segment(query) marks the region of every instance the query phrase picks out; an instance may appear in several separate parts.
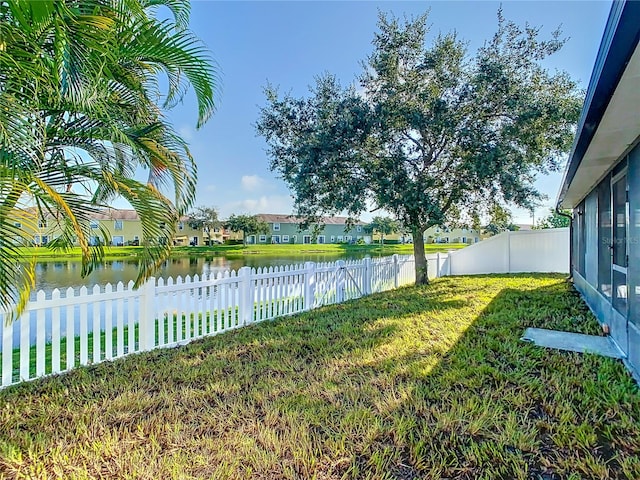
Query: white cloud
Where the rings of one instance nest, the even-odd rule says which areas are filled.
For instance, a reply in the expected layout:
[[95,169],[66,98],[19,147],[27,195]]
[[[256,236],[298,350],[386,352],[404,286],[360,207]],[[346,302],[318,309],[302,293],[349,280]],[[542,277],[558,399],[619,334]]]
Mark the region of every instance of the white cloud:
[[287,195],[271,195],[269,196],[262,196],[258,198],[249,198],[233,202],[229,202],[221,207],[220,211],[222,218],[227,217],[232,214],[254,214],[261,213],[284,214],[291,214],[293,210],[293,201],[291,197]]
[[254,191],[259,189],[265,186],[266,182],[264,179],[257,175],[244,175],[241,179],[241,185],[244,190],[249,191]]

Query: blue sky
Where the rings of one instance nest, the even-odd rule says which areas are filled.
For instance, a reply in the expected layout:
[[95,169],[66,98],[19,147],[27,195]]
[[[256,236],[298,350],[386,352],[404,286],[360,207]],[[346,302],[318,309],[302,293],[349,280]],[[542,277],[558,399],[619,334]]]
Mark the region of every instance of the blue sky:
[[[291,195],[285,184],[270,172],[263,139],[256,136],[254,126],[260,106],[265,104],[262,88],[269,82],[298,96],[306,94],[316,75],[325,72],[334,73],[344,85],[352,82],[361,70],[360,63],[372,50],[371,41],[375,32],[378,9],[398,16],[419,14],[430,8],[431,34],[454,30],[469,43],[469,51],[473,52],[494,34],[497,25],[496,12],[501,3],[488,1],[460,2],[231,2],[193,0],[191,28],[210,50],[219,68],[221,82],[216,115],[204,127],[195,131],[196,108],[192,95],[187,96],[183,103],[169,112],[167,116],[189,142],[198,166],[198,189],[196,205],[216,207],[224,218],[233,213],[292,213]],[[566,70],[586,89],[610,7],[609,1],[534,2],[508,1],[502,3],[505,16],[521,25],[527,22],[540,27],[547,36],[560,25],[568,42],[564,49],[546,62],[548,69]],[[552,205],[561,179],[561,173],[538,180],[538,186],[550,199],[536,212],[539,217]],[[528,213],[514,211],[517,224],[532,221]]]

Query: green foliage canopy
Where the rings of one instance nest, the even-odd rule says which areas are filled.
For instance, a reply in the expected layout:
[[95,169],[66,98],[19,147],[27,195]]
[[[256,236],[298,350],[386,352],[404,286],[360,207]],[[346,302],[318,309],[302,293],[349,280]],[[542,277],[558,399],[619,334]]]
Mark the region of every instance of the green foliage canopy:
[[570,146],[581,105],[581,94],[565,72],[550,73],[541,66],[541,61],[558,51],[564,43],[557,31],[548,39],[541,39],[539,29],[530,26],[520,27],[498,13],[498,32],[471,57],[464,42],[454,33],[436,35],[427,47],[427,14],[403,22],[380,13],[373,53],[365,61],[360,93],[353,87],[343,88],[334,76],[327,74],[318,77],[307,98],[295,98],[270,86],[265,89],[267,104],[261,111],[256,131],[266,139],[271,166],[293,190],[298,214],[309,217],[345,212],[356,218],[370,206],[384,208],[412,231],[418,284],[427,282],[422,234],[428,227],[447,223],[450,212],[457,211],[471,217],[495,203],[531,207],[542,197],[533,184],[537,172],[558,171]]
[[213,207],[198,206],[194,210],[188,214],[188,221],[193,225],[208,233],[212,229],[221,225],[217,210]]
[[246,238],[251,235],[261,234],[259,233],[267,234],[269,230],[268,224],[255,215],[231,215],[225,223],[225,227],[234,232],[243,232],[243,244],[246,244]]
[[510,211],[500,205],[495,204],[491,206],[488,212],[489,220],[486,226],[482,228],[483,232],[487,234],[494,235],[507,231],[515,231],[519,230],[519,227],[513,223],[513,217]]
[[395,233],[399,231],[401,227],[399,223],[395,220],[389,217],[375,216],[367,226],[365,227],[365,231],[373,234],[378,232],[380,235],[380,242],[383,246],[384,242],[384,236]]
[[561,210],[562,214],[559,213],[553,209],[549,209],[549,214],[538,222],[538,224],[533,228],[540,229],[561,228],[565,227],[569,227],[571,223],[571,210]]

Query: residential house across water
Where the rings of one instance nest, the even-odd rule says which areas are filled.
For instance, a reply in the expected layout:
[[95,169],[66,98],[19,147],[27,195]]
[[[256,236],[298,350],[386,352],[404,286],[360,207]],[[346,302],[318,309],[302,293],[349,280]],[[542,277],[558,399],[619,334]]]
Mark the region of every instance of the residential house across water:
[[211,245],[222,244],[229,240],[236,240],[241,241],[242,237],[240,233],[232,232],[220,226],[207,228],[204,228],[190,221],[188,217],[184,217],[178,224],[175,240],[176,246],[207,246]]
[[112,246],[139,245],[142,234],[142,229],[140,220],[135,210],[106,209],[98,213],[93,214],[90,224],[90,228],[95,231],[95,235],[90,236],[90,244],[96,245],[103,241],[105,232]]
[[472,244],[480,241],[480,233],[478,229],[464,228],[454,228],[430,227],[424,234],[425,243],[459,243]]
[[371,235],[365,232],[365,222],[357,222],[347,229],[347,217],[322,217],[320,227],[316,230],[311,227],[307,229],[299,229],[303,218],[291,215],[269,214],[258,214],[257,217],[268,224],[269,230],[266,234],[249,235],[246,243],[255,244],[267,243],[278,244],[302,244],[355,243],[359,241],[366,243],[371,243]]
[[[137,245],[142,237],[142,226],[135,210],[106,209],[92,215],[89,223],[89,227],[92,233],[89,239],[90,245],[95,245],[107,238],[109,244],[114,246]],[[20,229],[23,233],[14,239],[16,244],[39,246],[45,246],[63,233],[59,220],[50,214],[36,220],[36,213],[34,209],[25,209],[16,213],[13,223],[14,227]]]
[[[115,209],[109,208],[93,214],[90,220],[89,226],[92,233],[89,239],[91,246],[102,242],[112,246],[136,246],[140,245],[143,234],[141,221],[136,211],[132,209]],[[34,209],[25,209],[15,215],[14,225],[24,233],[14,239],[17,244],[44,246],[62,234],[62,230],[57,219],[51,215],[47,214],[36,222]],[[178,223],[173,241],[176,246],[199,246],[211,243],[223,243],[226,239],[235,237],[233,233],[220,228],[213,228],[207,233],[201,227],[192,223],[185,217]]]
[[[426,230],[423,236],[425,243],[457,243],[472,244],[481,241],[481,236],[479,230],[470,228],[456,228],[438,227],[434,226]],[[384,241],[391,243],[412,243],[412,235],[405,233],[400,232],[384,235]],[[379,242],[381,236],[378,232],[374,232],[371,239],[374,243]]]
[[[321,225],[317,228],[299,229],[303,218],[291,215],[269,214],[258,214],[259,218],[267,223],[269,232],[247,236],[247,242],[251,244],[311,244],[368,243],[379,241],[381,235],[376,232],[372,233],[367,230],[365,222],[359,221],[347,228],[347,217],[323,217]],[[140,245],[143,233],[140,218],[134,209],[117,209],[109,208],[93,214],[90,220],[90,230],[95,233],[90,236],[90,244],[96,245],[100,242],[105,242],[111,246],[135,246]],[[242,241],[242,233],[229,231],[221,226],[204,229],[185,216],[178,223],[173,241],[176,246],[201,246],[221,244],[231,240]],[[44,246],[61,234],[61,229],[56,219],[49,214],[35,224],[35,211],[25,210],[16,215],[14,225],[23,230],[24,234],[16,237],[15,242],[27,245]],[[472,229],[451,229],[440,227],[432,227],[425,232],[424,237],[426,243],[477,243],[480,239],[479,231]],[[395,233],[384,236],[386,242],[411,243],[411,234]]]
[[[291,244],[356,243],[360,241],[367,244],[380,240],[380,235],[377,231],[372,233],[367,230],[365,222],[357,222],[346,231],[347,217],[323,217],[321,221],[321,228],[314,232],[313,227],[300,230],[300,225],[304,219],[293,215],[275,214],[258,214],[257,217],[267,223],[269,228],[267,233],[247,236],[247,242],[251,244],[271,243],[276,244]],[[452,229],[441,227],[432,227],[423,234],[426,243],[477,243],[480,239],[480,234],[478,230],[463,228]],[[401,243],[412,243],[411,234],[393,233],[384,236],[385,241]]]

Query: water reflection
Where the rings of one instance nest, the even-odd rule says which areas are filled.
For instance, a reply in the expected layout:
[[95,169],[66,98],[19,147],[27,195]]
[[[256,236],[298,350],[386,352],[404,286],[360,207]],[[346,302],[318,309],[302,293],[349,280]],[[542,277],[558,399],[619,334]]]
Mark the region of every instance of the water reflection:
[[[76,260],[43,262],[36,263],[36,288],[32,294],[32,300],[35,300],[37,291],[42,290],[46,292],[47,298],[51,298],[51,292],[56,288],[61,290],[63,298],[67,296],[66,291],[70,287],[76,290],[84,286],[92,293],[94,285],[100,285],[100,291],[104,291],[104,286],[109,283],[115,286],[119,282],[128,283],[137,277],[138,262],[134,259],[118,259],[105,262],[83,279],[81,275],[82,269],[81,262]],[[190,275],[214,276],[227,270],[237,270],[244,266],[259,267],[286,265],[300,265],[307,261],[320,262],[333,262],[340,259],[347,260],[361,259],[367,256],[365,253],[353,255],[311,255],[288,257],[242,256],[206,256],[173,258],[166,260],[155,276],[165,278]],[[69,327],[72,336],[80,334],[82,327],[89,333],[95,329],[104,330],[114,328],[114,317],[106,315],[105,303],[97,303],[90,307],[85,307],[85,313],[81,316],[79,304],[70,308],[62,308],[57,311],[60,336],[64,338]],[[37,322],[37,311],[32,311],[13,324],[12,343],[13,348],[17,348],[23,340],[32,345],[36,343]],[[131,325],[137,322],[138,310],[138,298],[123,300],[122,308],[124,325]],[[45,342],[52,342],[53,311],[47,308],[44,312],[44,330]],[[0,321],[0,338],[4,337],[4,327]],[[111,323],[107,326],[105,320],[108,316]],[[80,317],[87,319],[81,323]],[[0,341],[0,353],[3,346]]]
[[[299,264],[309,261],[318,262],[332,262],[341,259],[345,260],[366,258],[367,254],[362,253],[346,255],[311,255],[283,257],[250,255],[243,255],[225,256],[219,255],[173,258],[166,260],[155,276],[165,278],[171,277],[201,275],[215,275],[226,270],[237,270],[243,266],[260,267]],[[83,286],[90,288],[97,284],[103,286],[108,283],[115,284],[119,282],[126,283],[135,279],[137,275],[138,263],[136,259],[119,259],[106,261],[85,278],[81,276],[82,267],[80,261],[76,260],[49,262],[45,261],[36,263],[36,286],[35,291],[43,290],[48,293],[55,289],[65,290],[70,287],[77,289]]]

